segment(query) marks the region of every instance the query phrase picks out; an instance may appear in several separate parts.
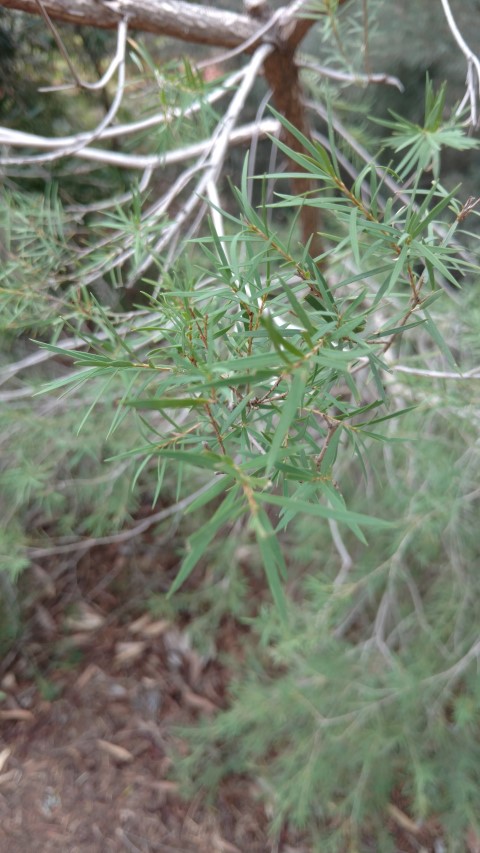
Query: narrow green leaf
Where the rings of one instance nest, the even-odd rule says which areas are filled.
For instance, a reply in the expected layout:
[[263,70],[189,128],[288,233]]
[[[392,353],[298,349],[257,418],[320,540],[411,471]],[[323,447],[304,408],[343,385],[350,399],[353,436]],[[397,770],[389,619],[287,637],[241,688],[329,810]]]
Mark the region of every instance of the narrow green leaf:
[[273,318],[269,312],[265,311],[260,318],[260,322],[262,326],[267,332],[269,338],[280,356],[289,362],[285,355],[284,350],[286,350],[297,358],[301,358],[303,355],[302,351],[296,347],[287,340],[289,330],[285,329],[276,325]]
[[197,467],[213,471],[220,470],[226,460],[225,456],[208,451],[198,452],[185,450],[157,447],[153,444],[147,445],[156,456],[172,459],[178,463],[182,462]]
[[299,408],[304,394],[307,376],[304,371],[299,370],[294,376],[291,385],[290,390],[283,404],[281,416],[277,427],[273,436],[269,450],[265,458],[265,465],[267,476],[271,472],[274,466],[278,452],[283,442],[286,437]]
[[[424,243],[415,244],[415,248],[418,252],[419,257],[424,257],[426,261],[430,261],[431,265],[441,273],[454,287],[458,287],[458,282],[444,263],[441,257],[442,250],[438,251],[438,248],[430,247]],[[445,256],[447,250],[443,250],[444,256]],[[414,245],[412,241],[412,248]]]
[[371,427],[371,426],[390,420],[400,417],[405,414],[416,409],[418,405],[412,405],[401,409],[400,409],[386,415],[356,424],[355,423],[356,428],[361,428],[365,426]]
[[189,552],[182,563],[181,567],[168,592],[168,598],[172,595],[182,586],[206,551],[209,545],[222,526],[227,523],[236,520],[243,510],[243,497],[238,502],[239,492],[239,486],[232,489],[210,520],[188,539]]
[[358,525],[382,528],[390,528],[394,526],[392,522],[355,512],[325,506],[319,503],[310,503],[303,501],[299,501],[290,497],[287,498],[277,495],[270,494],[265,492],[257,494],[257,500],[262,502],[276,505],[290,509],[294,507],[297,514],[302,513],[326,519],[333,519],[339,522],[345,523],[347,526]]
[[341,427],[338,427],[330,440],[320,467],[320,473],[327,474],[330,472],[337,458],[338,448],[341,437],[343,431]]
[[227,490],[232,481],[225,475],[216,478],[211,486],[189,505],[185,514],[189,514],[196,511],[214,499]]
[[[299,141],[306,151],[309,151],[313,158],[321,158],[323,163],[328,164],[329,170],[333,169],[331,163],[325,148],[318,143],[313,142],[306,137],[282,114],[278,112],[270,105],[269,109],[280,122],[283,126],[287,128],[292,135]],[[272,141],[276,143],[278,142],[277,138],[272,137]]]
[[458,370],[458,366],[447,343],[446,342],[437,326],[434,322],[428,310],[424,307],[423,312],[425,316],[425,325],[428,332],[437,345],[451,367]]
[[289,286],[280,276],[279,283],[287,298],[291,305],[296,317],[301,323],[304,329],[311,334],[315,333],[316,329],[315,325],[311,321],[307,313],[297,298],[291,286]]
[[404,270],[405,264],[407,260],[409,248],[406,242],[402,247],[399,255],[391,268],[391,272],[379,289],[375,297],[373,305],[375,306],[387,295],[393,290],[397,281]]
[[140,410],[148,410],[161,411],[165,409],[201,407],[206,404],[211,404],[212,400],[208,398],[198,397],[173,398],[165,397],[147,399],[127,399],[122,401],[122,404]]
[[388,337],[395,335],[402,334],[409,330],[425,323],[425,319],[421,318],[420,319],[410,323],[382,330],[373,334],[372,339]]
[[454,190],[441,199],[434,207],[423,219],[419,219],[418,224],[410,231],[412,238],[417,238],[422,232],[426,230],[429,224],[436,219],[438,219],[439,215],[448,205],[455,196],[457,190]]
[[354,207],[351,212],[349,222],[349,227],[350,245],[357,268],[361,269],[361,261],[359,251],[359,237],[357,227],[358,211],[356,207]]
[[279,546],[278,540],[268,515],[263,509],[259,509],[257,513],[252,517],[251,521],[255,534],[265,572],[274,601],[281,617],[285,622],[287,615],[285,599],[279,575],[286,575],[286,567]]

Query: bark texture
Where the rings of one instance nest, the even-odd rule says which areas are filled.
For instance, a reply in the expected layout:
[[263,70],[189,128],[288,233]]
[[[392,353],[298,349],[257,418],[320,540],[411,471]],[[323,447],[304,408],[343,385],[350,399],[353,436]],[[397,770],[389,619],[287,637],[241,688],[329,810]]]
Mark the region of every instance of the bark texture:
[[[281,114],[307,138],[312,138],[303,98],[303,92],[298,69],[295,59],[296,48],[314,23],[313,19],[297,18],[307,3],[293,3],[286,18],[280,21],[275,36],[275,49],[266,60],[264,67],[266,79],[272,91],[274,105]],[[318,208],[304,206],[300,213],[301,237],[305,245],[310,240],[310,251],[313,256],[319,255],[323,249],[319,231],[321,227],[321,215]],[[304,178],[291,179],[292,194],[301,195],[311,192],[315,187],[315,182],[306,174]],[[302,146],[293,134],[284,129],[283,138],[286,144],[295,151],[303,151]],[[297,163],[290,163],[291,169],[296,172],[301,172]]]
[[[129,28],[174,37],[189,42],[229,48],[235,48],[252,37],[259,28],[259,23],[247,15],[243,15],[177,0],[43,0],[43,6],[52,20],[101,28],[114,29],[121,18],[128,18]],[[42,12],[36,0],[0,0],[0,6],[38,15]]]

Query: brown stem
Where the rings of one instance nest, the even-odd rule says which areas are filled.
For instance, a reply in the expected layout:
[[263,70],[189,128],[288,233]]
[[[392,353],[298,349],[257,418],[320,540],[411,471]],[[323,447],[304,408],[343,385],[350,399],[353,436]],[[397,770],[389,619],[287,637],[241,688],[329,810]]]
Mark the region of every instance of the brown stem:
[[339,421],[336,421],[325,414],[321,414],[327,425],[327,434],[322,448],[315,460],[317,470],[320,470],[322,463],[334,434],[341,425]]
[[[308,139],[311,135],[307,119],[299,73],[293,50],[276,49],[267,59],[264,66],[266,79],[272,91],[275,108]],[[319,233],[321,229],[321,215],[318,208],[305,205],[301,208],[300,215],[301,239],[304,246],[310,241],[310,254],[314,257],[322,253],[322,243]],[[311,194],[317,185],[310,176],[291,178],[291,186],[292,194],[299,196],[306,194]],[[300,141],[284,127],[283,134],[283,140],[294,152],[302,152],[303,148]],[[299,165],[291,162],[291,166],[296,173],[301,171]]]
[[[286,9],[275,31],[275,49],[269,56],[264,64],[265,75],[273,94],[273,101],[277,110],[308,139],[312,138],[311,131],[307,117],[299,71],[295,58],[296,50],[315,22],[314,17],[308,15],[309,0],[293,0]],[[322,240],[319,233],[322,227],[322,218],[319,208],[304,205],[300,212],[301,239],[305,246],[310,240],[310,253],[314,258],[323,252]],[[312,193],[319,185],[306,173],[304,177],[291,179],[292,194],[298,196]],[[286,129],[283,130],[283,140],[296,153],[304,150],[297,138]],[[296,173],[302,171],[298,164],[290,163]],[[339,0],[340,6],[347,0]]]

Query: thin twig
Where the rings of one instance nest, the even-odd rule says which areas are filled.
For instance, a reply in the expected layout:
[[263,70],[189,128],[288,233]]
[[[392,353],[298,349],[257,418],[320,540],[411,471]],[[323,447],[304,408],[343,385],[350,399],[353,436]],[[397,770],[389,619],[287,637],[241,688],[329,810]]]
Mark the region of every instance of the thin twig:
[[323,413],[321,413],[327,427],[327,434],[324,443],[320,452],[315,459],[315,463],[318,471],[320,468],[334,434],[340,426],[340,422],[333,419],[329,416]]
[[470,106],[470,123],[472,127],[477,127],[478,123],[478,102],[480,98],[480,59],[471,49],[465,41],[457,25],[450,7],[449,0],[441,0],[441,2],[449,28],[457,44],[467,60],[467,92],[457,112],[463,110],[468,99]]
[[67,49],[55,25],[51,19],[44,5],[43,0],[35,0],[40,12],[52,34],[59,50],[74,78],[76,84],[61,84],[56,86],[42,87],[38,88],[40,92],[48,92],[65,90],[76,85],[83,89],[92,90],[98,90],[104,88],[112,77],[118,67],[119,61],[118,49],[116,55],[111,62],[107,70],[96,83],[89,83],[83,80],[79,77],[71,60]]
[[[152,116],[138,121],[106,127],[95,138],[102,140],[120,137],[120,138],[169,123],[179,118],[188,118],[200,111],[205,104],[212,104],[228,94],[230,89],[234,87],[243,76],[243,70],[237,70],[223,81],[222,85],[205,96],[195,100],[186,108],[177,107],[157,112]],[[23,131],[4,127],[0,127],[0,143],[15,147],[27,146],[47,149],[66,148],[75,145],[83,140],[83,135],[79,134],[53,138],[27,133]]]
[[262,45],[253,55],[248,65],[244,70],[243,79],[228,108],[212,136],[210,142],[210,157],[202,163],[205,170],[194,191],[176,214],[174,222],[165,230],[160,238],[147,253],[143,261],[136,269],[133,277],[128,280],[130,286],[142,276],[151,262],[152,257],[159,255],[162,251],[180,232],[182,227],[190,218],[197,207],[204,205],[203,197],[209,183],[217,181],[227,152],[230,138],[246,99],[256,79],[259,70],[266,58],[273,49],[271,45]]
[[161,510],[138,523],[131,528],[108,536],[79,539],[70,543],[44,548],[33,547],[27,548],[27,555],[32,559],[39,559],[57,554],[62,554],[76,552],[84,552],[98,546],[120,543],[138,536],[154,525],[182,512],[192,503],[209,489],[214,483],[218,483],[219,478],[215,477],[196,491],[169,507]]
[[333,543],[341,559],[341,567],[333,583],[334,588],[337,588],[345,582],[350,571],[353,566],[353,560],[344,543],[337,523],[334,519],[328,519],[328,521]]
[[459,372],[426,369],[411,367],[404,365],[389,365],[389,370],[402,373],[433,378],[448,379],[463,380],[480,379],[480,367],[478,366],[466,372]]
[[373,73],[369,74],[351,73],[340,71],[311,62],[300,58],[298,65],[302,68],[313,71],[320,76],[342,82],[346,82],[355,85],[382,84],[396,87],[400,92],[404,93],[404,87],[401,81],[397,77],[383,73]]
[[64,157],[76,154],[92,142],[100,137],[103,131],[114,119],[122,103],[125,86],[125,57],[128,26],[126,20],[121,20],[118,25],[117,36],[117,50],[115,60],[118,73],[117,89],[110,108],[104,117],[93,131],[78,135],[75,144],[68,146],[49,154],[45,154],[20,157],[10,157],[0,158],[0,166],[42,164],[54,161]]

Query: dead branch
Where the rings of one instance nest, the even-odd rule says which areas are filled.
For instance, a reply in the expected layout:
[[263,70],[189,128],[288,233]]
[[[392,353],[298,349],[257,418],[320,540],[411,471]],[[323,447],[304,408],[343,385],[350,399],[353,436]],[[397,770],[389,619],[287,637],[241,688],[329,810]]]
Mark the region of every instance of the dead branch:
[[[316,21],[309,13],[309,0],[296,0],[266,18],[258,19],[255,14],[243,15],[176,0],[48,0],[0,0],[0,6],[42,15],[48,21],[52,19],[104,28],[117,28],[123,49],[119,69],[119,84],[117,94],[109,114],[93,133],[79,135],[79,140],[73,149],[57,150],[52,154],[26,157],[3,158],[4,165],[50,161],[85,148],[105,131],[117,109],[123,93],[123,64],[126,27],[179,38],[185,41],[237,49],[246,53],[253,53],[261,46],[267,49],[262,52],[264,73],[271,90],[274,106],[309,140],[311,136],[295,54],[298,46]],[[302,240],[306,245],[311,239],[310,250],[314,257],[323,253],[320,237],[321,221],[319,208],[304,206],[300,213]],[[312,192],[316,185],[307,175],[292,180],[293,193],[300,196]],[[301,143],[289,131],[284,130],[284,140],[294,151],[302,151]],[[347,0],[337,0],[341,4]]]
[[[248,16],[178,0],[89,0],[44,0],[43,7],[51,19],[79,25],[110,29],[117,28],[119,21],[127,17],[129,24],[129,28],[177,38],[189,42],[224,47],[235,47],[251,38],[259,28],[258,22]],[[0,0],[0,6],[39,15],[40,10],[36,0]],[[258,46],[252,43],[251,50]]]
[[460,115],[468,103],[470,107],[470,112],[469,123],[474,128],[478,127],[479,122],[478,105],[480,98],[480,58],[468,45],[460,32],[454,17],[448,0],[440,0],[449,28],[457,44],[467,61],[466,93],[457,111]]

